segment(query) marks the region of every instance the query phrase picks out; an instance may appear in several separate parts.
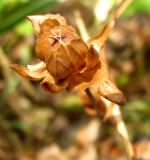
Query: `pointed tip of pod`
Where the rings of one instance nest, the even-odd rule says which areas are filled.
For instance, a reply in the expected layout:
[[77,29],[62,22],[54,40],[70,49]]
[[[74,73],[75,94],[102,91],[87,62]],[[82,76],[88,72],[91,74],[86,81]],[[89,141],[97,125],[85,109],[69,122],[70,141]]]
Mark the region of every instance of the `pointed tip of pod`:
[[40,30],[40,24],[43,18],[43,16],[41,15],[35,15],[37,16],[32,15],[31,16],[27,16],[27,19],[31,22],[33,27],[36,32],[36,33],[40,33],[41,28]]
[[126,99],[123,93],[121,91],[117,93],[113,93],[112,95],[104,96],[105,98],[111,101],[120,105],[124,105],[124,104],[126,101]]

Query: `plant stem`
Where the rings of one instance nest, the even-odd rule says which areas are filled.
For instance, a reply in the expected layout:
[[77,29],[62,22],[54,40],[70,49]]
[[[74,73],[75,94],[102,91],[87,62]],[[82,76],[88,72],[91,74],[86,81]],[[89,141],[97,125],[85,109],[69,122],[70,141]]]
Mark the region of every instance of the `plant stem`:
[[117,133],[119,136],[120,141],[123,146],[124,150],[125,148],[126,155],[128,160],[133,160],[137,159],[135,157],[135,153],[131,142],[130,141],[130,140],[126,126],[123,120],[121,111],[120,110],[120,106],[114,103],[109,101],[106,99],[102,97],[103,100],[105,104],[108,109],[111,107],[112,117],[110,119],[114,126],[115,126]]
[[95,99],[92,93],[91,94],[91,90],[88,88],[86,89],[85,90],[85,91],[90,100],[91,100],[93,108],[95,109],[98,114],[99,112],[99,111],[97,107]]
[[[113,120],[112,122],[115,127],[117,132],[120,136],[120,139],[123,146],[125,150],[126,154],[128,160],[132,160],[136,159],[134,157],[135,154],[131,143],[129,137],[126,127],[125,123],[124,123],[120,109],[120,106],[116,104],[111,102],[104,98],[102,98],[107,108],[112,108],[112,114]],[[89,35],[86,28],[83,20],[79,11],[77,9],[74,13],[75,18],[76,22],[77,25],[82,38],[83,38],[84,41],[87,41],[89,39]],[[125,0],[121,2],[114,15],[115,18],[118,18],[123,11],[131,1],[132,0]],[[91,100],[93,104],[94,107],[96,103],[96,101],[89,88],[85,90],[86,93]],[[97,50],[97,45],[96,48]],[[112,106],[113,104],[113,108]]]

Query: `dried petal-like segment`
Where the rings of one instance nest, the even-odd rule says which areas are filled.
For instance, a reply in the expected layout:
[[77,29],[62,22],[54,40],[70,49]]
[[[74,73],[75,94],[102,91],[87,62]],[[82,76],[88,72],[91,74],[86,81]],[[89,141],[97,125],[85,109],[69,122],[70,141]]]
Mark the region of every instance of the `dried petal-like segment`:
[[121,92],[113,82],[113,81],[106,79],[104,80],[102,80],[100,81],[98,87],[97,85],[99,93],[104,97],[109,100],[116,103],[121,104],[123,104],[125,100],[124,97],[123,93]]
[[74,66],[74,72],[78,72],[82,69],[83,69],[84,66],[85,68],[85,57],[86,53],[84,52],[80,53],[75,50],[75,46],[74,46],[71,44],[67,46],[68,54],[68,56],[70,61]]
[[46,67],[45,63],[41,61],[41,62],[38,63],[33,65],[27,65],[28,70],[33,71],[41,71],[45,69],[46,69]]
[[47,70],[43,68],[42,69],[40,68],[37,70],[36,71],[30,70],[27,68],[17,64],[12,64],[14,65],[9,66],[19,74],[25,78],[29,79],[30,80],[37,81],[41,80],[46,76],[47,72]]
[[105,48],[103,48],[100,53],[99,56],[100,61],[101,59],[101,70],[98,70],[97,74],[96,72],[95,80],[95,84],[97,84],[98,90],[100,94],[109,100],[116,103],[124,103],[125,100],[124,97],[123,93],[121,92],[115,84],[110,78],[110,73],[108,68],[106,59],[105,54]]
[[42,88],[46,91],[54,93],[57,93],[63,91],[66,87],[68,83],[68,81],[67,80],[60,84],[56,84],[54,78],[49,74],[47,74],[47,75],[41,83]]
[[41,15],[29,16],[27,17],[31,22],[33,26],[33,27],[37,33],[40,33],[41,31],[41,25],[43,22],[43,25],[48,27],[49,28],[55,26],[59,24],[62,25],[66,25],[67,23],[64,17],[59,14],[44,14],[46,15]]
[[97,52],[94,48],[93,45],[90,45],[89,50],[87,52],[85,60],[86,62],[86,68],[92,68],[98,64],[99,63],[100,64],[99,56]]
[[[82,58],[84,59],[86,56],[87,50],[88,52],[88,47],[86,43],[82,40],[79,38],[77,39],[73,39],[70,43],[70,44],[74,49],[81,57]],[[70,56],[72,55],[71,53]]]
[[52,76],[56,79],[62,79],[68,77],[74,70],[74,66],[70,60],[67,53],[68,51],[62,44],[58,49],[58,50],[54,52],[50,52],[52,53],[47,57],[45,63],[46,61],[47,67],[46,65],[47,69]]
[[100,64],[95,65],[93,68],[87,69],[86,69],[82,72],[76,73],[78,74],[74,74],[69,78],[68,87],[67,85],[67,90],[70,91],[74,89],[74,88],[78,89],[82,89],[83,90],[87,88],[91,87],[91,82],[95,75],[95,72],[96,74],[98,68],[100,68]]
[[82,56],[77,52],[76,51],[72,46],[73,45],[69,45],[63,46],[65,45],[60,45],[58,49],[54,52],[52,52],[48,55],[47,56],[45,61],[47,69],[51,75],[53,75],[56,80],[66,78],[70,75],[75,72],[78,72],[85,67],[85,60],[83,57],[82,59],[83,55],[87,54],[85,53],[82,54]]

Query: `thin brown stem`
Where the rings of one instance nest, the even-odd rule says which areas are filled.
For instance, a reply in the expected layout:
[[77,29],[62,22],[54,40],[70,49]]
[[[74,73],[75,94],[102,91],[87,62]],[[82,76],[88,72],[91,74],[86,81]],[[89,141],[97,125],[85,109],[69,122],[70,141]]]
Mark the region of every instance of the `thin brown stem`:
[[114,14],[113,15],[114,19],[118,19],[129,5],[132,1],[133,0],[122,0],[118,6],[117,6]]
[[[116,20],[117,19],[118,19],[127,7],[132,1],[133,0],[122,0],[116,8],[115,12],[112,14],[111,15],[108,19],[109,19],[107,23],[106,21],[106,26],[105,24],[102,30],[101,27],[99,31],[98,29],[98,32],[93,36],[89,38],[91,39],[85,39],[88,40],[88,44],[89,43],[93,41],[102,39],[102,37],[104,37],[107,32],[107,34],[106,38],[108,38],[109,35],[114,26],[114,24]],[[82,28],[81,32],[83,30]]]
[[74,13],[75,20],[79,31],[81,36],[84,41],[88,41],[86,40],[90,38],[86,28],[85,23],[84,23],[82,18],[81,15],[80,11],[79,10],[75,10]]
[[122,115],[120,110],[120,106],[116,104],[111,102],[104,98],[101,99],[105,102],[107,108],[111,107],[111,111],[113,116],[111,117],[113,118],[110,118],[111,121],[114,125],[116,129],[118,136],[119,134],[119,139],[125,150],[126,154],[128,160],[135,160],[136,158],[135,159],[135,154],[132,144],[131,144],[127,129],[126,130],[126,126],[123,120]]
[[88,88],[84,90],[86,91],[85,92],[89,98],[92,103],[93,108],[95,109],[97,113],[99,113],[96,103],[95,99],[92,93],[91,94],[91,90]]
[[[114,105],[113,108],[112,112],[112,116],[114,120],[115,121],[112,121],[113,124],[116,128],[116,130],[120,136],[120,139],[123,146],[124,146],[127,157],[128,160],[132,160],[136,159],[134,157],[135,154],[131,143],[129,137],[126,127],[125,123],[124,123],[120,109],[120,106],[107,100],[104,97],[103,100],[105,104],[108,109]],[[79,11],[76,11],[75,17],[77,25],[82,37],[83,37],[83,40],[87,41],[88,36],[89,37],[86,27],[85,27],[83,19],[82,19]],[[131,1],[129,0],[125,0],[121,2],[119,8],[118,6],[116,13],[115,11],[114,17],[117,18],[120,16],[123,11]],[[94,97],[90,91],[90,89],[86,89],[85,91],[88,96],[91,100],[93,104],[94,107],[96,103],[96,99],[95,101]],[[93,43],[93,44],[95,48],[96,49],[100,50],[99,46],[95,43]],[[99,33],[96,37],[97,39],[101,38],[101,33]],[[104,30],[107,25],[106,25],[103,30]],[[111,30],[113,28],[112,26]]]

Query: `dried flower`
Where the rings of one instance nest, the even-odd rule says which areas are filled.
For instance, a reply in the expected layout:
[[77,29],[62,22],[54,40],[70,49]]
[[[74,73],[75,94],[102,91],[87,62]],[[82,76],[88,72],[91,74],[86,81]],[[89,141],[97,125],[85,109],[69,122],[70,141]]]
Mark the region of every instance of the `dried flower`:
[[[65,89],[71,91],[74,89],[79,89],[83,90],[89,88],[93,88],[97,90],[101,96],[102,96],[113,102],[119,103],[123,102],[124,98],[122,93],[110,79],[109,74],[107,67],[107,63],[103,55],[104,49],[102,45],[102,49],[99,54],[97,50],[93,46],[89,40],[87,44],[80,38],[76,31],[72,26],[68,25],[64,17],[58,14],[48,14],[44,15],[29,16],[28,18],[31,22],[37,34],[36,46],[35,49],[37,57],[42,61],[38,64],[34,65],[28,65],[26,68],[17,64],[10,65],[12,69],[13,69],[22,76],[28,79],[36,81],[42,80],[41,85],[44,89],[50,92],[56,93],[61,91]],[[103,35],[108,33],[106,28]],[[105,40],[105,36],[103,36],[104,39],[101,40],[102,43]]]

